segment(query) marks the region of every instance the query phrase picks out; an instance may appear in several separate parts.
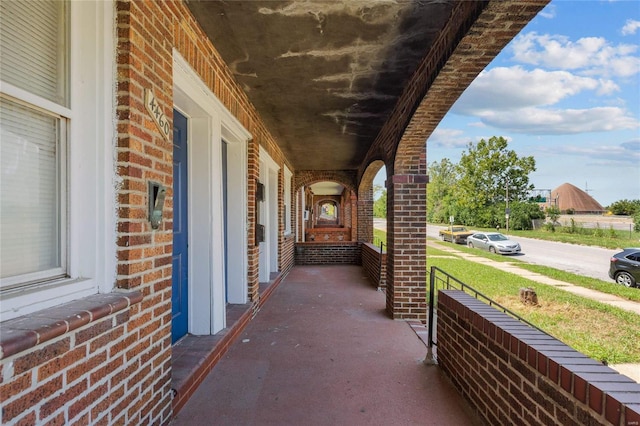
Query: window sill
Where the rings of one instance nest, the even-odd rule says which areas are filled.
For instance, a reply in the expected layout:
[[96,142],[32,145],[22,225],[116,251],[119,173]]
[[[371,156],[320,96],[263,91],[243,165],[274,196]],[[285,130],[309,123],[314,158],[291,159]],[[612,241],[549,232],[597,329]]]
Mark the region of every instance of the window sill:
[[142,292],[136,292],[97,294],[36,312],[0,323],[0,359],[5,359],[88,324],[127,308],[132,305],[141,302],[143,297]]

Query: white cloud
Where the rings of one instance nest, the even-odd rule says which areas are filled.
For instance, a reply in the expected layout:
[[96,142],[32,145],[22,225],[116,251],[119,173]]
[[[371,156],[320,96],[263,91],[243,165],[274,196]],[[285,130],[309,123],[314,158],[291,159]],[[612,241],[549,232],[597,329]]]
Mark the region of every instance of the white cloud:
[[487,127],[486,124],[481,121],[477,121],[477,122],[468,123],[467,126],[470,127],[474,127],[483,128]]
[[622,44],[614,46],[601,37],[587,37],[581,38],[574,42],[567,37],[560,35],[539,34],[535,32],[530,32],[517,37],[512,42],[509,47],[513,53],[513,60],[525,64],[560,70],[572,70],[584,75],[630,77],[640,72],[640,58],[634,53],[638,51],[638,45],[630,44]]
[[463,131],[455,129],[437,127],[428,140],[427,146],[434,146],[440,148],[463,148],[467,146],[470,141],[469,137],[465,136]]
[[636,33],[640,28],[640,21],[636,20],[628,19],[623,27],[621,31],[622,35],[635,35]]
[[547,19],[552,19],[556,18],[556,9],[555,5],[551,4],[549,4],[537,15]]
[[474,115],[490,109],[497,110],[510,110],[517,108],[554,105],[565,98],[576,95],[586,90],[596,90],[600,93],[609,93],[618,90],[617,84],[609,80],[598,80],[588,77],[580,77],[565,71],[546,71],[539,69],[529,71],[518,66],[510,68],[498,67],[481,73],[467,90],[463,94],[454,106],[454,112]]
[[508,111],[494,111],[488,110],[478,114],[484,123],[490,126],[519,133],[544,135],[563,134],[574,134],[594,132],[605,132],[638,128],[639,124],[637,118],[630,116],[623,109],[614,107],[600,107],[587,109],[546,110],[538,108],[521,108]]
[[[612,80],[578,76],[567,71],[547,71],[539,69],[529,71],[517,66],[512,68],[498,67],[481,73],[453,107],[452,112],[478,118],[481,124],[475,123],[476,128],[482,125],[524,134],[552,135],[557,134],[575,134],[593,132],[605,132],[640,128],[640,121],[630,113],[618,99],[615,105],[604,105],[591,108],[550,108],[562,101],[590,91],[601,96],[620,92],[620,87]],[[580,100],[582,106],[585,100]]]
[[617,165],[621,167],[636,166],[640,160],[640,140],[634,140],[614,145],[603,143],[593,146],[583,146],[567,145],[554,148],[554,155],[567,155],[574,158],[583,158],[583,164],[613,165]]
[[599,86],[596,92],[600,95],[610,95],[616,92],[620,91],[620,87],[613,81],[611,80],[607,80],[601,79],[598,81],[599,85]]
[[622,143],[621,146],[625,149],[636,153],[636,155],[640,155],[640,139],[635,139],[637,140],[633,140]]

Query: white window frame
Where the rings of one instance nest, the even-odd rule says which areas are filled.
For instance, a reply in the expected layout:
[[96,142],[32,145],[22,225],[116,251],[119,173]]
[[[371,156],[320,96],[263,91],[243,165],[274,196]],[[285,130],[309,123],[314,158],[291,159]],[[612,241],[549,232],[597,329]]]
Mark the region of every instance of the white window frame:
[[114,71],[115,33],[115,7],[112,1],[72,1],[70,3],[69,72],[70,108],[65,108],[37,97],[24,90],[0,81],[0,92],[10,97],[42,107],[59,115],[68,122],[65,159],[66,170],[61,190],[64,194],[62,208],[66,217],[66,232],[62,238],[65,243],[62,249],[66,254],[66,277],[7,289],[0,291],[0,322],[93,294],[112,291],[116,277],[116,220],[115,191],[116,183],[115,162]]

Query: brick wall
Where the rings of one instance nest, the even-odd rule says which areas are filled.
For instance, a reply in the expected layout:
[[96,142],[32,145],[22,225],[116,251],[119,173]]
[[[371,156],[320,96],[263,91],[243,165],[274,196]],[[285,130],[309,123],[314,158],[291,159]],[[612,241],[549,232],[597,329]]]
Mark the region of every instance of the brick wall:
[[[285,212],[284,199],[284,171],[282,168],[279,173],[279,185],[282,190],[282,196],[279,196],[278,202],[280,214],[282,218],[279,222],[279,234],[278,269],[282,274],[286,274],[293,266],[295,261],[294,255],[295,235],[293,232],[289,235],[285,235],[285,226],[286,222],[284,217],[285,213],[289,215],[292,226],[292,231],[294,230],[296,221],[294,212],[295,210],[290,205],[287,212]],[[290,199],[295,201],[295,193],[292,193]]]
[[590,425],[609,424],[619,426],[640,424],[640,384],[591,359],[544,333],[532,328],[460,291],[446,290],[438,292],[437,346],[438,363],[459,390],[489,425],[535,424]]
[[387,255],[385,250],[381,252],[380,248],[370,243],[364,243],[361,245],[362,259],[362,265],[365,272],[374,287],[381,288],[386,288],[386,273]]
[[142,293],[134,292],[126,294],[106,294],[92,296],[38,312],[28,317],[3,322],[0,327],[1,336],[0,393],[2,397],[0,424],[66,424],[140,424],[163,423],[169,419],[171,394],[159,391],[169,385],[170,351],[165,350],[163,341],[155,337],[157,327],[145,319],[149,314],[143,312]]
[[[177,50],[225,107],[253,137],[248,146],[248,291],[250,299],[258,303],[258,249],[253,242],[255,186],[259,173],[259,146],[263,147],[281,168],[285,163],[282,153],[242,89],[235,81],[231,72],[181,1],[135,1],[119,0],[115,1],[117,41],[115,55],[116,95],[115,125],[117,137],[115,166],[117,177],[117,274],[114,286],[120,291],[130,295],[126,304],[106,302],[100,295],[1,324],[0,383],[2,424],[167,424],[171,417],[171,296],[173,222],[172,175],[173,142],[163,137],[144,105],[145,88],[151,90],[170,125],[173,117],[173,49]],[[153,231],[147,219],[147,185],[149,181],[159,182],[168,189],[161,228]],[[294,264],[293,241],[280,239],[280,269],[286,272]]]
[[373,242],[373,192],[372,187],[365,190],[361,189],[359,193],[359,197],[357,201],[357,220],[358,224],[357,235],[357,240],[363,242]]
[[355,192],[351,192],[346,196],[347,214],[348,219],[345,223],[345,226],[351,228],[350,241],[358,241],[357,236],[357,229],[359,228],[357,208],[357,196]]
[[305,241],[310,242],[335,242],[350,241],[351,233],[351,228],[339,228],[319,227],[317,228],[311,228],[306,230],[305,237]]
[[318,265],[341,264],[348,264],[361,265],[361,255],[360,244],[356,242],[319,243],[317,242],[299,242],[295,244],[295,261],[296,265]]

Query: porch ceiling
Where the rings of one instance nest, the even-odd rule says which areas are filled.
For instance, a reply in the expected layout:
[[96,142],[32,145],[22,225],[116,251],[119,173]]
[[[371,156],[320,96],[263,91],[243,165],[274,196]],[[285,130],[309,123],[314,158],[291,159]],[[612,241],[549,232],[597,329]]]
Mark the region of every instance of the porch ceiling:
[[[188,7],[231,69],[294,168],[298,170],[355,170],[360,167],[379,132],[419,63],[424,59],[450,18],[455,0],[439,0],[257,1],[231,1],[187,0]],[[455,99],[442,107],[448,110]],[[434,81],[435,75],[427,80]]]

